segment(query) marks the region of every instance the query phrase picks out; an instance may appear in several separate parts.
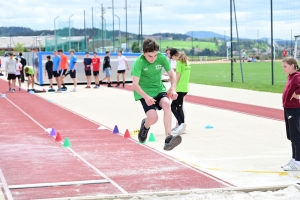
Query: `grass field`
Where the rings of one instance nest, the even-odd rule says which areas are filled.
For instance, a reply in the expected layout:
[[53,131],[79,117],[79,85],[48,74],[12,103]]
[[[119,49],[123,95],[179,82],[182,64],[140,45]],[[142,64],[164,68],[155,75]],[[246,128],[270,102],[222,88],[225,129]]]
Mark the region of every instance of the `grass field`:
[[[207,48],[211,50],[217,50],[217,47],[215,43],[213,42],[194,41],[189,41],[173,40],[157,40],[157,42],[160,46],[162,51],[164,52],[167,47],[171,47],[180,49],[184,48],[191,49],[192,47],[204,49]],[[135,42],[135,40],[130,40],[128,44],[129,44],[129,47],[131,47],[133,42]]]
[[164,48],[171,47],[180,49],[183,48],[191,49],[192,47],[204,49],[207,48],[213,50],[217,50],[217,47],[215,43],[211,42],[193,41],[193,44],[192,41],[188,41],[170,40],[158,40],[156,41],[160,44],[161,48],[166,49]]
[[242,81],[240,67],[239,63],[234,63],[234,82],[231,82],[230,67],[230,63],[222,63],[204,64],[192,65],[190,81],[192,83],[220,86],[245,89],[278,93],[282,93],[287,79],[287,75],[283,71],[281,66],[281,62],[274,62],[274,85],[272,85],[271,78],[271,62],[257,62],[255,63],[243,63],[244,83]]

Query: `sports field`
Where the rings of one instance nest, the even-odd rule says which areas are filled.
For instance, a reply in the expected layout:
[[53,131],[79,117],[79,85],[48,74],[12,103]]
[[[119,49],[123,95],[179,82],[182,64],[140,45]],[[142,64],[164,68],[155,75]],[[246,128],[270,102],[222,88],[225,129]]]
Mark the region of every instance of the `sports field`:
[[261,91],[280,93],[283,91],[287,78],[283,71],[281,66],[281,62],[274,62],[274,85],[272,85],[271,66],[271,62],[256,62],[254,63],[243,63],[244,84],[242,81],[241,71],[240,68],[240,63],[234,63],[234,82],[231,82],[231,76],[230,63],[223,63],[201,64],[196,64],[192,66],[192,71],[190,79],[190,83],[195,83],[202,84],[220,86],[236,88],[240,88],[252,90]]

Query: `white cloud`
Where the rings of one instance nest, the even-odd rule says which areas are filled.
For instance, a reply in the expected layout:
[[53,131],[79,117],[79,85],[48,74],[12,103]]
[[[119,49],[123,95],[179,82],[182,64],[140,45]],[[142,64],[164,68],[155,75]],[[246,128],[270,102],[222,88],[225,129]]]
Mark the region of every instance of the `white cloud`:
[[[225,31],[228,36],[229,34],[230,17],[229,12],[229,1],[213,0],[206,1],[192,0],[187,1],[181,0],[152,0],[150,1],[143,1],[143,33],[147,34],[164,32],[183,33],[190,31],[213,31],[221,34]],[[66,0],[62,1],[54,0],[50,1],[30,0],[18,0],[14,1],[2,1],[0,9],[0,25],[5,26],[18,26],[29,27],[35,30],[48,29],[53,30],[54,24],[54,18],[59,15],[59,17],[56,22],[58,26],[61,26],[62,22],[67,23],[71,14],[75,15],[71,18],[75,28],[83,28],[84,24],[83,10],[86,14],[86,27],[92,27],[92,14],[91,8],[94,7],[94,27],[101,27],[101,13],[98,2],[102,3],[106,10],[104,17],[106,19],[107,29],[112,29],[113,18],[112,13],[112,9],[108,9],[111,5],[111,0],[86,1],[78,0]],[[243,1],[236,1],[236,7],[238,20],[239,32],[241,37],[252,37],[256,38],[259,31],[259,37],[269,37],[270,33],[270,7],[269,2],[262,2],[258,0],[247,0]],[[299,15],[300,11],[300,2],[296,1],[285,1],[273,0],[274,4],[274,31],[274,35],[283,36],[290,35],[291,28],[296,35],[300,31],[300,19]],[[139,13],[139,0],[127,0],[128,4],[132,6],[128,10],[128,32],[138,33]],[[114,0],[115,8],[114,13],[120,17],[121,25],[121,30],[125,32],[125,4],[124,0]],[[118,19],[114,16],[115,30],[119,29],[118,26]],[[162,3],[163,6],[154,6]]]

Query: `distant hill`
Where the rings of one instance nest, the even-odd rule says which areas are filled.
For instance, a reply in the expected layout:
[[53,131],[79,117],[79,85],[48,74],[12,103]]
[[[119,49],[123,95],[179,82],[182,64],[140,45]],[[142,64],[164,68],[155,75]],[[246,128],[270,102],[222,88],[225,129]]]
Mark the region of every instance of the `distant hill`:
[[[190,31],[185,34],[186,35],[187,35],[194,38],[200,39],[200,38],[204,39],[209,38],[213,38],[215,37],[220,39],[224,39],[224,35],[219,34],[214,32],[208,31]],[[225,37],[226,40],[230,39],[230,37],[226,36]]]

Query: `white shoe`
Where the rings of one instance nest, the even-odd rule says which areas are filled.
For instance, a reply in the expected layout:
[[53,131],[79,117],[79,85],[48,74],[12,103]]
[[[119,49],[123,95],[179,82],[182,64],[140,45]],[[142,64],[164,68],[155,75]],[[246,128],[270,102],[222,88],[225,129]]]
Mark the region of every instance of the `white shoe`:
[[289,165],[284,166],[283,169],[286,171],[300,171],[300,164],[299,164],[295,161],[293,162]]
[[186,129],[184,129],[184,132],[183,130],[182,134],[186,134]]
[[295,160],[294,158],[293,158],[289,160],[289,162],[281,166],[281,168],[283,168],[288,165],[292,164]]
[[186,124],[184,123],[182,123],[182,124],[177,127],[177,128],[172,131],[172,135],[175,136],[183,134],[183,133],[186,128]]
[[76,88],[74,88],[70,91],[73,92],[77,92]]
[[176,124],[171,130],[172,132],[178,128],[178,124]]

